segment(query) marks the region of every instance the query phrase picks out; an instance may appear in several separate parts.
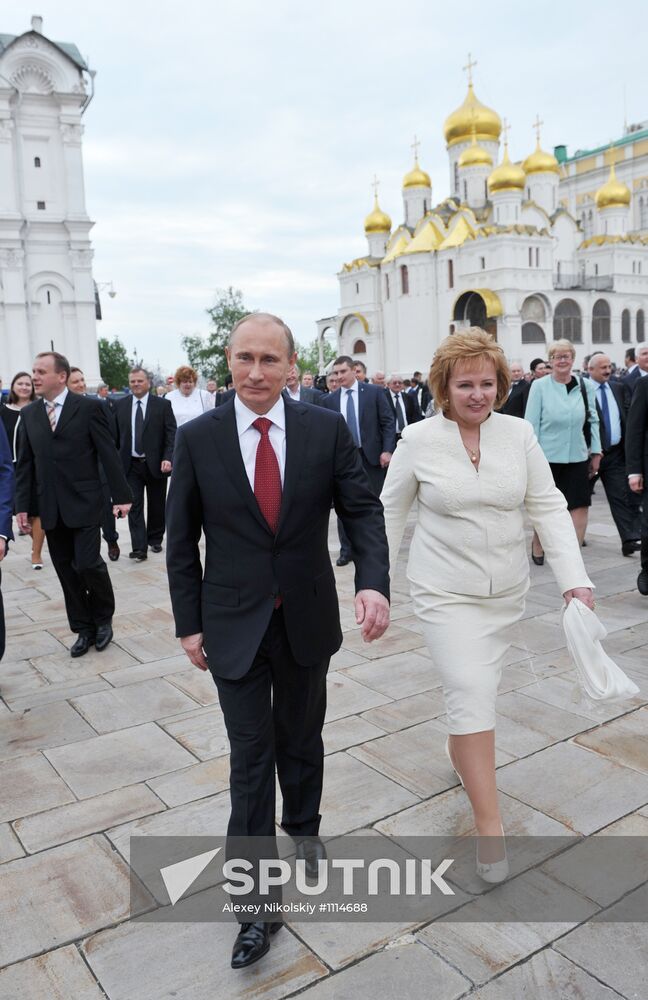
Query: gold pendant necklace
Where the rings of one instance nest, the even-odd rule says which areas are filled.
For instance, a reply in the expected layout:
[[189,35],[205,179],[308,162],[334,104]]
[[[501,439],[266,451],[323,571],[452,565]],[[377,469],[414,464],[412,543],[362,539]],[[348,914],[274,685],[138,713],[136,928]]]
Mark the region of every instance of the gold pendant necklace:
[[472,463],[476,464],[478,460],[478,455],[479,447],[476,452],[464,444],[464,447],[469,456]]

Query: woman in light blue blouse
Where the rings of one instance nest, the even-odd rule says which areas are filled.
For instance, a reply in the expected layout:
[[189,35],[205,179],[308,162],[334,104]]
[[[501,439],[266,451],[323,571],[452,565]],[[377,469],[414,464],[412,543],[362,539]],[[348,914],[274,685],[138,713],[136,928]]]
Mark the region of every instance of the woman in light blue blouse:
[[[552,375],[532,382],[524,418],[532,423],[539,443],[550,465],[555,484],[565,497],[580,545],[583,541],[587,525],[588,509],[591,504],[590,479],[597,474],[601,456],[601,449],[595,390],[590,380],[577,378],[571,373],[576,354],[573,344],[567,340],[557,340],[550,346],[548,358],[552,368]],[[535,531],[532,543],[532,559],[538,566],[544,563],[544,555]],[[588,444],[585,435],[587,429],[590,439]],[[585,398],[588,404],[586,412]]]

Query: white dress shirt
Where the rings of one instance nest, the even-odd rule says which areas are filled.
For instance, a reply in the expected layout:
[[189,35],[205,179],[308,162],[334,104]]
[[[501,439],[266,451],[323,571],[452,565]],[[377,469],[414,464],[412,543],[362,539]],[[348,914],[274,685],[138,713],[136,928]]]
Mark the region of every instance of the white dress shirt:
[[390,390],[390,393],[392,397],[392,401],[394,408],[396,420],[396,432],[399,433],[401,432],[398,426],[398,421],[396,415],[396,401],[399,400],[404,423],[403,428],[408,425],[406,410],[404,402],[404,392],[395,393]]
[[51,409],[52,404],[54,404],[54,430],[56,427],[60,417],[62,408],[69,391],[67,387],[65,387],[62,392],[51,401],[45,401],[46,412],[49,420],[49,412]]
[[299,383],[298,383],[295,391],[293,391],[286,385],[286,389],[290,397],[295,401],[300,402],[300,397],[301,387]]
[[246,472],[251,487],[254,492],[254,483],[257,448],[262,435],[252,424],[262,415],[273,423],[269,431],[269,439],[277,458],[280,471],[282,486],[284,481],[286,446],[285,411],[284,399],[280,396],[276,403],[267,413],[261,415],[249,410],[236,394],[234,404],[239,443]]
[[[608,405],[608,409],[610,420],[610,429],[611,433],[609,447],[619,444],[621,437],[621,421],[619,408],[615,397],[607,381],[597,385],[597,399],[603,413],[601,395],[605,393]],[[603,422],[601,417],[600,424]]]
[[353,400],[359,439],[359,448],[362,444],[362,440],[360,426],[359,401],[359,392],[357,379],[352,386],[347,388],[341,386],[341,412],[348,425],[347,409],[349,398],[347,394],[349,388],[353,393]]
[[[139,453],[135,450],[135,441],[136,437],[135,424],[135,419],[138,407],[137,408],[138,399],[133,394],[132,399],[131,430],[132,442],[132,457],[141,457],[144,455]],[[145,421],[149,393],[146,393],[141,399],[141,407],[143,419]]]

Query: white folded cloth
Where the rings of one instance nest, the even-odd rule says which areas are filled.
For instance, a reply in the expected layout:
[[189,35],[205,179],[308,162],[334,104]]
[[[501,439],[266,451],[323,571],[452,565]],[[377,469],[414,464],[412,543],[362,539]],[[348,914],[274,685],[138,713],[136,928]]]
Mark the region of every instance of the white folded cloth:
[[563,609],[562,622],[568,648],[575,665],[578,679],[582,692],[594,702],[615,702],[631,698],[639,693],[639,688],[608,655],[603,648],[600,640],[607,636],[607,631],[594,612],[578,599],[572,599],[568,605]]

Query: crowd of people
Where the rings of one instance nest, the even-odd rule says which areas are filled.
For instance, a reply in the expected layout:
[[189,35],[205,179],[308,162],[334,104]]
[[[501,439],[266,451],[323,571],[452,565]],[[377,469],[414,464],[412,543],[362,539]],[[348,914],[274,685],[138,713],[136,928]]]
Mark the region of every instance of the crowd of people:
[[[640,346],[619,373],[603,350],[589,356],[576,375],[574,345],[560,339],[526,371],[478,327],[456,333],[439,344],[428,375],[376,372],[369,377],[363,361],[341,354],[324,377],[299,371],[292,332],[278,317],[256,312],[235,324],[226,349],[232,384],[202,386],[190,365],[177,368],[172,389],[153,387],[148,372],[135,366],[119,399],[104,386],[88,395],[83,372],[53,350],[37,355],[31,373],[17,372],[0,412],[0,561],[12,539],[12,513],[20,534],[31,534],[33,570],[43,571],[43,538],[63,592],[75,657],[106,649],[113,637],[114,592],[99,545],[103,534],[110,562],[120,559],[118,522],[127,517],[134,562],[161,554],[166,534],[166,566],[177,635],[191,663],[214,676],[231,748],[229,837],[274,837],[276,768],[283,799],[282,823],[311,877],[327,852],[319,836],[327,669],[342,640],[335,580],[328,549],[328,527],[332,508],[338,519],[340,567],[354,563],[356,620],[366,642],[379,638],[389,626],[390,579],[408,518],[417,512],[406,572],[413,606],[444,688],[448,730],[447,755],[470,800],[478,836],[477,873],[488,883],[506,879],[508,865],[495,776],[495,702],[511,626],[521,618],[530,580],[524,511],[532,524],[531,557],[538,566],[547,559],[564,599],[594,607],[592,585],[582,560],[592,491],[601,482],[627,558],[640,551],[639,593],[648,594],[648,347]],[[280,924],[243,921],[232,952],[232,967],[243,968],[265,955]]]

